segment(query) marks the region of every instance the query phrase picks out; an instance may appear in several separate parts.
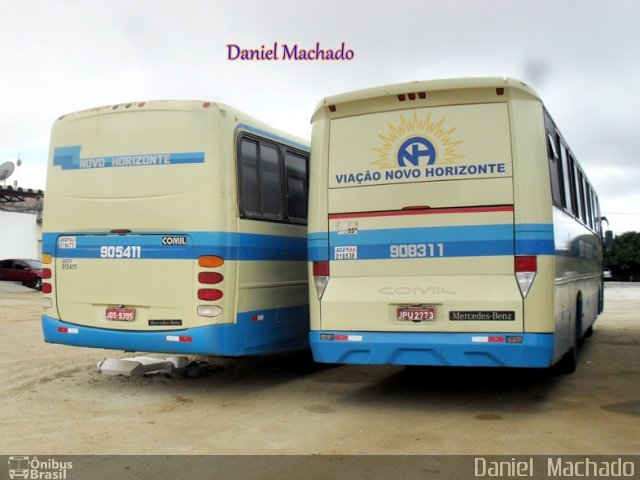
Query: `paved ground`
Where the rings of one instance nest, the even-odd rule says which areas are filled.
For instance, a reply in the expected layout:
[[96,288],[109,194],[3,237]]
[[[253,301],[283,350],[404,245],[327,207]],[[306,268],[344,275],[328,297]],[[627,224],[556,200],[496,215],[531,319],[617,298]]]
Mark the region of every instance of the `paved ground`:
[[281,355],[249,359],[210,359],[212,365],[201,378],[170,378],[163,376],[136,379],[105,376],[96,372],[96,362],[106,357],[125,357],[117,352],[44,344],[39,326],[40,294],[15,284],[0,282],[0,323],[2,327],[0,365],[0,454],[283,454],[525,454],[640,454],[640,284],[606,284],[606,312],[597,322],[594,334],[582,347],[578,372],[569,376],[556,376],[538,371],[339,366],[330,368],[315,366],[306,354]]

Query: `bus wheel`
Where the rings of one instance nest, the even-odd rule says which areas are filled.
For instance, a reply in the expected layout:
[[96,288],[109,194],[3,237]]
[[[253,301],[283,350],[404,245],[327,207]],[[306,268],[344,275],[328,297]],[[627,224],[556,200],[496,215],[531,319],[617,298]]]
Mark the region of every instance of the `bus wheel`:
[[574,333],[574,344],[564,355],[555,367],[558,374],[570,374],[575,372],[577,365],[578,349],[582,339],[582,306],[581,295],[578,295],[576,306],[576,319]]
[[559,374],[564,375],[571,374],[575,372],[577,365],[577,346],[572,346],[565,354],[561,359],[554,367],[555,372]]
[[585,331],[584,336],[584,338],[588,338],[592,336],[593,332],[593,326],[591,326]]

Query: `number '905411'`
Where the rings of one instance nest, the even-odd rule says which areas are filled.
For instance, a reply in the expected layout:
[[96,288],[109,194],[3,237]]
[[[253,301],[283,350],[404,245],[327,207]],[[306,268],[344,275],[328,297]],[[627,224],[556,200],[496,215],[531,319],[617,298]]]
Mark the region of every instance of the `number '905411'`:
[[126,259],[133,258],[141,258],[141,246],[100,246],[100,258],[122,258]]

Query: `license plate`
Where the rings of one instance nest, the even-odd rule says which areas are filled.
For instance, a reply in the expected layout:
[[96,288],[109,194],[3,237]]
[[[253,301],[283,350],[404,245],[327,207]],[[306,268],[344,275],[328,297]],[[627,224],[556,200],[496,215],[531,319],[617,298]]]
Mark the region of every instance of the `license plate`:
[[423,307],[398,307],[396,311],[396,316],[397,320],[402,321],[410,321],[414,322],[435,320],[436,316],[436,307],[428,306]]
[[113,307],[108,307],[105,313],[105,317],[107,320],[120,321],[133,321],[135,317],[135,308]]

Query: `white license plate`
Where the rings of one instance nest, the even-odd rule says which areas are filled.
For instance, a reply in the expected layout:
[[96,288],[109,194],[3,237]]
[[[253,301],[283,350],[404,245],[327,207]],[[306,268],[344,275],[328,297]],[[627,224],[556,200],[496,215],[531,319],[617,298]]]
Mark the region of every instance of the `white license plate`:
[[135,318],[135,308],[112,307],[108,307],[105,312],[105,317],[107,320],[118,321],[133,321]]
[[357,260],[357,246],[335,246],[334,249],[334,260]]
[[411,322],[430,321],[435,320],[436,316],[436,307],[430,306],[423,307],[398,307],[396,311],[396,319],[400,321],[413,321]]

